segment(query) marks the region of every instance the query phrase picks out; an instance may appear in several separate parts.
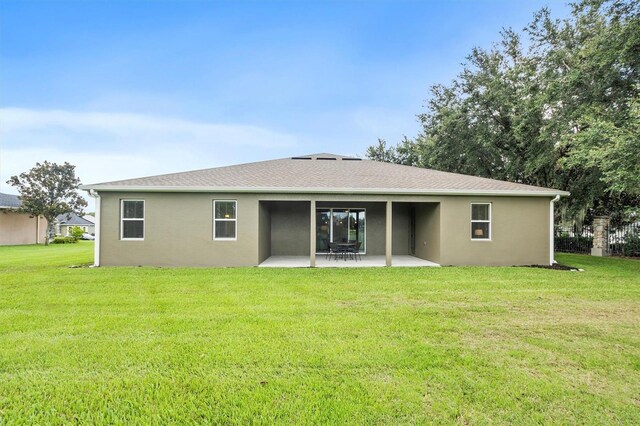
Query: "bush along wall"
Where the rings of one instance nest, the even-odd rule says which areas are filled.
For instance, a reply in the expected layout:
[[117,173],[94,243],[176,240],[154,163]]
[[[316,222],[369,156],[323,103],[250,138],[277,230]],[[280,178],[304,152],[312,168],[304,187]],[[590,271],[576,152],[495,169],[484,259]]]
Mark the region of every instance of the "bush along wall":
[[77,243],[77,239],[76,238],[71,236],[66,236],[68,237],[56,237],[50,242],[53,244],[66,244]]

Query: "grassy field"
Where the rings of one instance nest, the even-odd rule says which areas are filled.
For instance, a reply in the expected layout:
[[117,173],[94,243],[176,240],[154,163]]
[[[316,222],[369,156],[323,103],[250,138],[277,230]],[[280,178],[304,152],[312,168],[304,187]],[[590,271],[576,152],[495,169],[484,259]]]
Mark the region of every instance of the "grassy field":
[[524,268],[272,269],[68,268],[92,261],[92,242],[82,244],[45,247],[0,247],[0,424],[139,423],[344,423],[367,424],[455,423],[466,424],[503,423],[640,423],[640,261],[561,255],[559,261],[586,269],[584,273]]

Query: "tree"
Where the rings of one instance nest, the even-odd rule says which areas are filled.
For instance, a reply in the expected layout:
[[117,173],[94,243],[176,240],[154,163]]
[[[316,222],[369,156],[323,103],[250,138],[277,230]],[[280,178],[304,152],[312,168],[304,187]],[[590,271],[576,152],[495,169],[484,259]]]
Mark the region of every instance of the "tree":
[[432,87],[425,112],[418,115],[423,130],[413,139],[404,138],[398,145],[388,147],[383,140],[368,149],[367,155],[373,159],[560,189],[570,191],[572,195],[560,203],[561,215],[568,221],[581,222],[588,215],[608,213],[618,217],[630,206],[640,206],[640,141],[638,137],[640,110],[640,2],[620,0],[584,0],[572,5],[572,16],[563,20],[553,20],[548,9],[541,9],[522,34],[506,28],[502,33],[500,42],[487,49],[473,48],[457,77],[448,85],[439,84]]
[[17,176],[13,176],[6,182],[19,189],[21,204],[20,211],[36,216],[43,216],[48,222],[48,237],[45,244],[53,237],[54,229],[54,221],[58,215],[74,213],[82,215],[82,209],[88,205],[77,191],[81,181],[75,175],[75,166],[66,162],[60,165],[46,161],[43,163],[37,163],[32,169]]

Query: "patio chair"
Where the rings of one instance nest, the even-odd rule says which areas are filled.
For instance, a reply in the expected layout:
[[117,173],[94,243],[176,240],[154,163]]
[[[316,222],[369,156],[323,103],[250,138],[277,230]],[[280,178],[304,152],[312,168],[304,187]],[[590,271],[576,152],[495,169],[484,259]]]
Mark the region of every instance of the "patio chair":
[[344,241],[340,243],[333,243],[333,249],[335,260],[342,259],[346,261],[349,253],[348,252],[348,246],[347,246],[345,241]]
[[361,261],[362,259],[360,251],[360,250],[362,243],[362,242],[355,241],[354,240],[353,245],[349,246],[348,250],[350,255],[353,256],[354,260],[358,261],[358,257],[359,255]]
[[339,250],[337,244],[335,243],[330,242],[329,244],[328,242],[328,250],[325,258],[328,260],[331,260],[331,256],[334,255],[334,256],[337,261],[337,256],[339,252]]

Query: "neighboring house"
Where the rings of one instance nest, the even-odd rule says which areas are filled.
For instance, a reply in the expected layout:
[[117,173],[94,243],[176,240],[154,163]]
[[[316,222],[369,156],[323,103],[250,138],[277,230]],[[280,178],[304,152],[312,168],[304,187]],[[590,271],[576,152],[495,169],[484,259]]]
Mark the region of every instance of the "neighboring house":
[[44,243],[46,236],[47,222],[43,217],[37,218],[25,213],[20,213],[16,210],[21,206],[21,202],[18,196],[10,194],[0,193],[0,245],[19,245]]
[[95,218],[89,215],[83,216],[79,216],[73,213],[69,214],[61,214],[56,217],[55,230],[56,235],[69,236],[71,227],[79,227],[86,233],[95,234]]
[[326,264],[325,254],[331,241],[358,240],[363,258],[387,266],[404,264],[408,258],[419,264],[464,265],[516,265],[549,264],[553,262],[553,202],[569,193],[557,190],[470,176],[328,154],[317,154],[82,186],[96,198],[96,265],[254,266],[285,258],[301,266],[320,266]]

